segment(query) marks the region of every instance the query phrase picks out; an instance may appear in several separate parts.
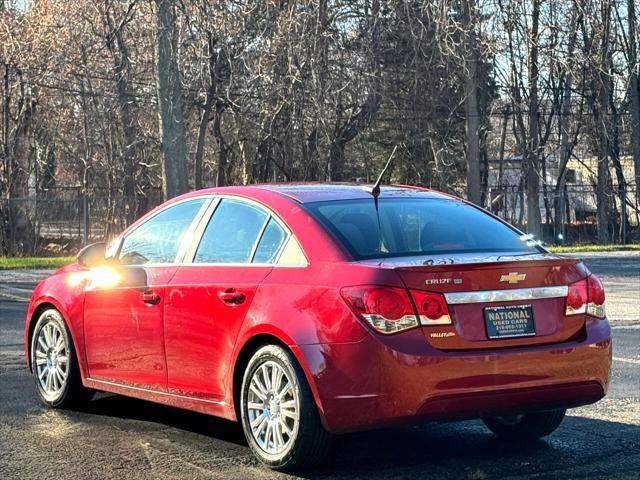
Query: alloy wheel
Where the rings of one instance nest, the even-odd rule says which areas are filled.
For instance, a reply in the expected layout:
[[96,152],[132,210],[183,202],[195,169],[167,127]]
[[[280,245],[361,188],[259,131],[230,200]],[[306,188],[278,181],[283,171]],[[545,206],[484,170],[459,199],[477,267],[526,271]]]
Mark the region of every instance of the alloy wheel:
[[68,347],[65,336],[60,327],[54,320],[48,320],[39,331],[35,347],[34,358],[35,368],[38,382],[46,396],[53,398],[57,398],[63,390],[66,384],[69,372]]
[[253,438],[261,449],[271,455],[279,455],[289,449],[297,436],[299,425],[299,400],[293,383],[287,371],[280,365],[273,361],[267,361],[258,367],[253,374],[250,381],[246,407],[250,427]]

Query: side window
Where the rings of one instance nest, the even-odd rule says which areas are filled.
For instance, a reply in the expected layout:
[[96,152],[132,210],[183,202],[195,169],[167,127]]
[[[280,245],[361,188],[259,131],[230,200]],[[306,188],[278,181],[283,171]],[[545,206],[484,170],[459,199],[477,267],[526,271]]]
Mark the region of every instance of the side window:
[[221,200],[210,220],[203,234],[194,258],[194,263],[248,263],[255,244],[267,218],[268,214],[261,209],[242,201],[225,198]]
[[123,240],[119,255],[120,263],[127,265],[139,265],[147,263],[170,263],[174,261],[183,237],[200,209],[204,203],[206,199],[197,199],[183,202],[168,208],[155,215],[137,228]]
[[282,246],[287,236],[285,230],[272,217],[264,230],[253,259],[253,263],[274,263],[276,257]]

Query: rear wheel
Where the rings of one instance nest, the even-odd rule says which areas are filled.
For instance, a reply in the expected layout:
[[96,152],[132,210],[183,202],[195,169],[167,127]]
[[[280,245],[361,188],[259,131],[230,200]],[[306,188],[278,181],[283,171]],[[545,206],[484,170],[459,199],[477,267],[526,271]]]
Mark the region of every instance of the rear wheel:
[[241,391],[241,420],[246,438],[255,456],[263,463],[276,470],[289,471],[319,464],[325,457],[329,449],[331,437],[322,426],[313,397],[302,370],[295,359],[289,352],[278,346],[270,345],[261,348],[252,356],[245,371]]
[[85,388],[82,384],[77,358],[71,335],[60,313],[54,309],[48,309],[41,314],[35,326],[31,340],[31,362],[33,374],[37,390],[41,399],[46,405],[56,408],[63,408],[75,405],[90,400],[94,392]]
[[500,416],[482,419],[486,426],[495,434],[500,437],[518,440],[531,440],[544,437],[555,431],[561,423],[566,413],[565,409],[536,412],[525,414]]

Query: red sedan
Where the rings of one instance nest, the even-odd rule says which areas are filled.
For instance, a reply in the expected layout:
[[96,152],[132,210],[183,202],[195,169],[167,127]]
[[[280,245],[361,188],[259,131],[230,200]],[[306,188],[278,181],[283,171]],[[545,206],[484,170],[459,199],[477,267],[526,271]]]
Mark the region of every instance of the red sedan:
[[601,282],[579,260],[552,255],[530,238],[492,215],[460,199],[434,191],[409,187],[382,187],[379,197],[359,185],[289,185],[218,188],[193,192],[168,202],[143,217],[107,246],[97,243],[80,252],[77,263],[57,271],[34,290],[27,316],[25,334],[28,361],[40,397],[50,407],[66,407],[89,399],[94,391],[108,391],[240,421],[251,449],[260,460],[275,469],[292,469],[319,463],[327,452],[332,434],[402,424],[417,424],[435,420],[481,418],[496,435],[525,439],[547,436],[559,426],[567,408],[596,402],[605,395],[610,381],[611,333],[604,309],[605,297]]

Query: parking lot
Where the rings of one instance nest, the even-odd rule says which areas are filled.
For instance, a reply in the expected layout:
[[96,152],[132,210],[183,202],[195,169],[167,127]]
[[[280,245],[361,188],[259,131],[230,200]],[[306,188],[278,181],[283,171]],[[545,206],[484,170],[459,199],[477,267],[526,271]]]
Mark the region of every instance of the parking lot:
[[[42,408],[24,362],[22,331],[28,298],[36,282],[49,272],[37,271],[0,271],[0,478],[123,479],[289,478],[262,468],[252,456],[238,425],[211,417],[117,396],[101,394],[82,411],[58,411]],[[585,255],[585,262],[603,281],[607,290],[607,306],[614,333],[614,368],[612,385],[608,396],[598,404],[572,410],[558,431],[546,439],[525,447],[497,440],[477,421],[429,424],[418,428],[402,428],[346,435],[336,439],[328,462],[322,469],[303,473],[302,478],[367,478],[465,479],[469,480],[538,478],[543,479],[586,479],[593,478],[640,479],[640,253]]]

